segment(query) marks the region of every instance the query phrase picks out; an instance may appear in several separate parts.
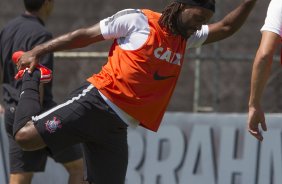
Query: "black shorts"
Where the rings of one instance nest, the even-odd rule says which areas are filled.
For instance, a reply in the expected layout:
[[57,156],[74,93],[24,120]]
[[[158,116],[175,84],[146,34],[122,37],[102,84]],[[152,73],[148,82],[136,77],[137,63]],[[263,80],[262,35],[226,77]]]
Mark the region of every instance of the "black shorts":
[[85,176],[85,180],[97,184],[124,184],[128,160],[127,130],[127,126],[106,103],[102,98],[96,88],[91,84],[87,82],[72,93],[66,102],[56,106],[48,111],[32,118],[35,124],[35,126],[46,144],[50,149],[54,153],[60,152],[63,148],[82,142],[86,167]]
[[49,156],[55,160],[56,162],[64,164],[82,158],[82,152],[81,145],[74,145],[65,149],[60,153],[52,155],[48,149],[49,148],[42,149],[35,151],[23,151],[21,147],[16,143],[13,137],[13,128],[15,105],[11,105],[6,107],[5,112],[5,126],[8,137],[9,143],[9,157],[10,169],[10,173],[36,172],[41,172],[45,170],[47,158]]

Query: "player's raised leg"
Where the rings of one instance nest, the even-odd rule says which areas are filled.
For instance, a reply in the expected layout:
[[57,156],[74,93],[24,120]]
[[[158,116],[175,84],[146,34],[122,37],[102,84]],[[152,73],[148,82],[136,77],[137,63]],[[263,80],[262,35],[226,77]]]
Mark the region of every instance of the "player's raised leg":
[[45,147],[45,144],[43,140],[36,129],[32,120],[32,116],[39,114],[41,110],[39,92],[39,86],[41,79],[43,75],[42,71],[47,72],[46,68],[43,70],[39,68],[30,74],[26,71],[23,76],[22,82],[23,82],[19,101],[15,116],[15,120],[13,130],[15,139],[20,146],[25,150],[29,150],[30,151],[39,149]]

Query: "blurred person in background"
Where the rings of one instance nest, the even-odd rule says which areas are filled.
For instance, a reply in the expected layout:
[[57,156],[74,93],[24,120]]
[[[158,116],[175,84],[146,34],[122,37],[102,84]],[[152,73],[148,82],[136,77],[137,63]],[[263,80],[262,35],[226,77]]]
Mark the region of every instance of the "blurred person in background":
[[[62,163],[69,174],[69,184],[77,184],[83,182],[83,163],[81,146],[77,145],[67,148],[62,153],[55,155],[51,155],[49,149],[43,149],[31,152],[27,151],[23,151],[21,147],[15,142],[13,135],[13,125],[21,88],[22,84],[22,80],[15,80],[14,77],[17,72],[16,66],[12,61],[12,53],[17,50],[29,50],[33,48],[37,45],[52,39],[52,34],[44,28],[44,23],[51,13],[54,4],[54,0],[24,0],[25,12],[21,15],[7,23],[0,33],[0,64],[2,69],[1,74],[3,81],[2,87],[3,93],[3,105],[0,105],[0,113],[4,113],[5,125],[9,140],[10,172],[10,184],[29,184],[31,183],[34,172],[40,172],[44,171],[48,155],[52,157],[56,162]],[[48,83],[42,87],[41,96],[42,109],[47,109],[53,107],[55,104],[52,93],[52,83]],[[53,54],[45,54],[39,62],[49,68],[53,68]]]
[[[269,77],[271,74],[271,68],[274,54],[277,49],[281,47],[282,35],[282,0],[271,0],[271,1],[268,7],[267,14],[264,25],[261,29],[262,34],[260,44],[257,51],[253,64],[251,82],[251,88],[249,102],[249,110],[247,126],[249,132],[255,137],[262,142],[263,138],[259,125],[263,131],[267,131],[267,126],[266,124],[264,112],[261,105],[261,101],[263,93]],[[282,51],[281,53],[281,65],[282,63]]]
[[[102,184],[124,184],[126,174],[128,159],[127,130],[128,126],[135,127],[139,125],[149,130],[157,132],[168,104],[173,92],[184,61],[184,55],[186,48],[195,48],[227,38],[237,31],[244,23],[255,4],[257,0],[243,0],[240,5],[218,22],[207,24],[215,11],[215,0],[174,0],[160,13],[145,9],[129,9],[123,10],[108,18],[102,20],[97,24],[87,28],[82,28],[56,38],[38,46],[22,55],[16,64],[23,78],[22,92],[14,126],[14,136],[18,143],[26,150],[36,150],[47,146],[51,151],[56,152],[67,146],[82,142],[84,151],[84,158],[86,162],[86,179],[89,183]],[[104,40],[114,40],[109,52],[108,60],[99,73],[89,77],[85,83],[71,94],[65,102],[41,114],[39,108],[39,82],[47,79],[41,74],[42,68],[38,63],[41,57],[52,52],[84,47]]]

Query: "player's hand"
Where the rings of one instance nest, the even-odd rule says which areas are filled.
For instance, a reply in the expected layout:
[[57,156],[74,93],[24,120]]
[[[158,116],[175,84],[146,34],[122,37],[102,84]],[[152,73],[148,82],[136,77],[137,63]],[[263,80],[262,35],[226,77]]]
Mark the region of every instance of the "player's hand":
[[0,115],[2,115],[6,112],[5,111],[4,107],[0,104]]
[[266,125],[264,113],[261,109],[260,107],[249,107],[248,122],[248,130],[250,133],[252,135],[260,141],[264,140],[263,139],[263,137],[261,133],[259,128],[259,124],[260,124],[263,131],[267,131],[267,127]]
[[32,73],[38,64],[39,63],[39,59],[38,56],[31,51],[27,51],[29,52],[25,52],[19,59],[17,63],[17,68],[18,70],[26,68],[30,68],[28,70],[29,73]]

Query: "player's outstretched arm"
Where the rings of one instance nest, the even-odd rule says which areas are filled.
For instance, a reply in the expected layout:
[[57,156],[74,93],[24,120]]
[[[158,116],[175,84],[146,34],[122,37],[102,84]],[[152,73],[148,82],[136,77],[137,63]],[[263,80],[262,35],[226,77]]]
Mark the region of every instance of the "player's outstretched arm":
[[18,64],[17,65],[18,69],[24,68],[25,67],[30,66],[29,71],[30,72],[32,72],[35,68],[39,61],[40,56],[41,56],[48,53],[59,51],[72,49],[85,47],[91,44],[104,40],[103,36],[102,36],[99,24],[94,24],[96,25],[86,28],[82,28],[72,32],[63,35],[53,39],[45,43],[39,45],[30,51],[26,52],[19,60]]
[[211,24],[209,24],[209,34],[207,40],[203,43],[205,44],[215,42],[226,38],[230,36],[238,30],[243,24],[247,18],[254,6],[257,0],[244,0],[239,6],[229,13],[221,20],[215,23]]

